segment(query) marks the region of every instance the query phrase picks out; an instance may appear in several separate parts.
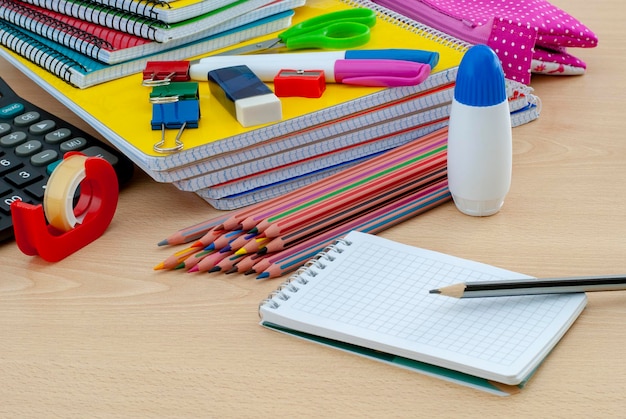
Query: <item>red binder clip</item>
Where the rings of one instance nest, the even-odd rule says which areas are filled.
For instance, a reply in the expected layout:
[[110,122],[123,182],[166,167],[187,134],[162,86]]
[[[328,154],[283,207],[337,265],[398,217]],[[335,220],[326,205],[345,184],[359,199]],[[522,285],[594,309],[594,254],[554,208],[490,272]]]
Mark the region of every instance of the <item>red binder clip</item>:
[[142,85],[147,86],[155,86],[166,85],[171,82],[184,81],[190,80],[189,70],[190,68],[190,61],[148,61],[144,70],[143,71],[143,80]]
[[[67,153],[63,160],[52,173],[46,187],[43,204],[34,205],[15,200],[11,205],[11,209],[16,243],[22,252],[30,256],[38,255],[48,262],[56,262],[75,252],[101,236],[110,224],[116,209],[118,198],[118,184],[115,171],[110,163],[99,157],[87,157],[79,153]],[[75,206],[73,204],[75,192],[80,185],[80,194]],[[47,216],[49,224],[46,223]]]
[[274,79],[274,90],[277,97],[289,97],[294,96],[312,98],[320,98],[326,88],[325,77],[324,71],[320,70],[293,70],[283,69],[278,73]]

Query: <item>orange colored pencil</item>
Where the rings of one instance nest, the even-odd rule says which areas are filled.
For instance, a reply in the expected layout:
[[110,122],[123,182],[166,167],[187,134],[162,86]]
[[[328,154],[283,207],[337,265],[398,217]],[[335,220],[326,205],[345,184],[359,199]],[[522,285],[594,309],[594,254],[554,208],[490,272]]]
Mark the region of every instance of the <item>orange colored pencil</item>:
[[155,270],[166,270],[173,269],[179,265],[180,263],[193,254],[202,249],[191,247],[189,247],[178,251],[164,260],[153,268]]

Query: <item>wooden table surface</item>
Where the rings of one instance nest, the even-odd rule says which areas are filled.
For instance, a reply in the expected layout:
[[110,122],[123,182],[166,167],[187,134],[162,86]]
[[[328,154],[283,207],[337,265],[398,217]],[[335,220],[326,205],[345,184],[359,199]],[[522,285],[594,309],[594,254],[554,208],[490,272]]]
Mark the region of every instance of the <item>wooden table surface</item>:
[[[155,182],[140,171],[121,193],[117,214],[103,238],[56,264],[22,254],[12,242],[0,245],[0,320],[0,417],[313,417],[424,417],[445,416],[550,417],[598,417],[623,416],[626,405],[626,292],[590,293],[587,308],[519,395],[502,398],[268,331],[258,324],[257,305],[281,280],[256,281],[251,276],[154,271],[152,267],[175,250],[155,245],[169,233],[219,213],[198,197]],[[586,75],[575,77],[533,77],[531,84],[544,105],[540,119],[514,130],[514,164],[512,188],[500,213],[487,219],[464,216],[449,203],[382,233],[384,237],[537,276],[565,276],[626,273],[626,152],[625,9],[620,1],[557,0],[552,2],[580,19],[600,36],[597,49],[571,51],[589,64]],[[88,126],[6,62],[0,61],[1,76],[19,93],[92,132]]]

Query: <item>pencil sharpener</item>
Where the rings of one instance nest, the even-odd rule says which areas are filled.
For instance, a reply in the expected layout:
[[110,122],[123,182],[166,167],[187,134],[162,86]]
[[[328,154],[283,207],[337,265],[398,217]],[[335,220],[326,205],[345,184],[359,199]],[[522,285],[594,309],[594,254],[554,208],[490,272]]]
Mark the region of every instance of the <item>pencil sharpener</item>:
[[277,97],[289,97],[294,96],[312,98],[320,98],[326,88],[324,70],[297,70],[283,69],[278,73],[274,79],[274,92]]

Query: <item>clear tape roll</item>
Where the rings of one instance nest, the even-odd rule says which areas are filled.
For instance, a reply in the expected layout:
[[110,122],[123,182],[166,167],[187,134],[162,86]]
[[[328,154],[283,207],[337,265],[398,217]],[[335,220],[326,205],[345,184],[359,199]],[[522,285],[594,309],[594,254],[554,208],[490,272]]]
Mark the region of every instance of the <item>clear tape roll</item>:
[[87,211],[75,211],[74,200],[77,191],[81,183],[86,178],[85,165],[87,157],[82,155],[74,155],[66,158],[53,170],[47,183],[44,194],[43,209],[49,224],[62,231],[69,231],[82,222]]

